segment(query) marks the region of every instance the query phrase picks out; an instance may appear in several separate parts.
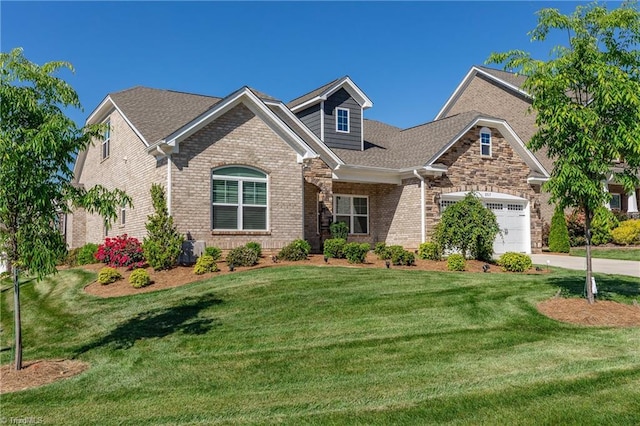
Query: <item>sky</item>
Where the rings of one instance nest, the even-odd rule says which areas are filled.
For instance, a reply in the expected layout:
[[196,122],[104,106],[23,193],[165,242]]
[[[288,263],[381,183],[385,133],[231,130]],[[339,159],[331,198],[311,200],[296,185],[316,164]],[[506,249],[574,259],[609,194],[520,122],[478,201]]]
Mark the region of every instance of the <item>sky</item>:
[[[561,1],[531,1],[313,2],[218,2],[210,1],[188,2],[80,2],[16,2],[1,0],[0,5],[0,46],[2,53],[21,46],[26,58],[38,64],[62,60],[72,64],[76,72],[62,72],[58,75],[71,84],[78,93],[84,110],[68,110],[67,114],[80,125],[108,94],[137,86],[143,86],[223,97],[246,85],[286,102],[347,74],[374,103],[364,117],[405,128],[432,121],[473,65],[483,65],[491,53],[517,49],[529,52],[537,59],[548,60],[553,45],[567,43],[564,35],[555,35],[546,43],[532,42],[527,34],[537,23],[535,12],[544,7],[554,7],[566,14],[585,2]],[[608,8],[616,7],[620,2],[606,2]]]

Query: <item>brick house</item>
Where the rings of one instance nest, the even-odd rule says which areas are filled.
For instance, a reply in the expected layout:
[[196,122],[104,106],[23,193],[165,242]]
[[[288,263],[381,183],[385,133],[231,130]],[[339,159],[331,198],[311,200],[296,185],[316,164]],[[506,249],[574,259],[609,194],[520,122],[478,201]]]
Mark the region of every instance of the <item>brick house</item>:
[[[443,209],[473,189],[496,215],[505,236],[495,239],[495,252],[516,251],[529,253],[541,250],[545,202],[540,186],[548,177],[548,159],[535,157],[523,144],[532,134],[530,116],[525,118],[527,99],[507,77],[515,76],[474,66],[434,121],[404,129],[364,118],[364,111],[374,104],[349,77],[341,77],[286,104],[246,86],[222,98],[137,87],[108,95],[89,116],[87,123],[108,123],[105,137],[77,156],[75,183],[89,187],[97,184],[125,190],[133,199],[134,209],[122,209],[117,222],[108,229],[99,217],[80,210],[67,218],[66,235],[70,248],[101,241],[108,235],[128,234],[142,239],[147,215],[152,213],[150,191],[152,182],[165,185],[170,212],[179,230],[189,238],[226,249],[252,241],[260,242],[265,249],[277,250],[298,237],[306,239],[319,251],[333,221],[344,221],[350,228],[349,240],[373,243],[382,241],[415,249],[422,241],[428,241]],[[502,98],[493,105],[482,101],[483,91]],[[520,104],[509,108],[508,102]]]

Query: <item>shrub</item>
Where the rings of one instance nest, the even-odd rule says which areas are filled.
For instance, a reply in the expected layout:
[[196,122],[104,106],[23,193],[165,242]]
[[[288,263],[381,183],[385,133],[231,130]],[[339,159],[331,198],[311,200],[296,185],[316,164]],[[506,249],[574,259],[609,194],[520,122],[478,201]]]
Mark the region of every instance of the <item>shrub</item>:
[[245,246],[236,247],[229,252],[226,257],[226,261],[228,265],[241,266],[252,266],[258,263],[258,258],[257,254],[253,249],[249,248],[245,245]]
[[357,243],[353,242],[345,245],[344,248],[344,254],[349,263],[362,263],[366,260],[366,256],[370,249],[370,245],[367,243]]
[[343,222],[335,222],[330,225],[330,231],[333,239],[337,238],[345,239],[347,239],[349,229],[347,224]]
[[387,257],[388,252],[387,247],[385,242],[379,242],[375,244],[374,250],[374,254],[376,254],[377,255],[379,259],[388,259],[391,257]]
[[390,258],[393,265],[403,265],[410,266],[415,264],[415,257],[414,253],[406,250],[401,246],[398,245],[388,246],[388,251],[390,254]]
[[114,282],[122,278],[122,276],[115,268],[111,267],[104,267],[100,269],[98,276],[98,282],[103,285],[106,285]]
[[613,213],[605,207],[601,207],[596,210],[591,225],[592,236],[591,243],[595,245],[607,244],[612,241],[611,231],[618,226],[619,222]]
[[464,271],[466,267],[466,261],[463,255],[459,254],[450,254],[447,259],[447,267],[449,271]]
[[129,279],[129,283],[135,288],[141,288],[149,285],[151,282],[148,272],[144,269],[135,269],[130,275]]
[[549,249],[551,252],[568,253],[570,250],[570,239],[566,220],[563,211],[560,207],[556,207],[554,214],[552,218],[549,236]]
[[324,240],[323,253],[327,258],[337,258],[337,259],[345,257],[344,248],[346,244],[346,240],[341,238],[334,238],[330,239]]
[[277,256],[278,259],[285,260],[296,261],[308,259],[307,258],[311,248],[310,244],[306,241],[301,239],[297,239],[281,249]]
[[550,228],[550,224],[549,223],[545,221],[543,224],[542,229],[542,243],[544,247],[548,247],[549,243]]
[[614,244],[624,245],[635,244],[640,244],[640,219],[631,219],[623,222],[615,229],[611,233]]
[[133,269],[144,265],[144,258],[142,246],[136,238],[129,238],[126,234],[112,238],[107,237],[104,243],[99,246],[95,256],[97,260],[110,266],[120,267],[125,266]]
[[194,267],[193,273],[197,275],[201,275],[206,273],[218,271],[217,264],[215,263],[215,259],[211,256],[204,254],[198,258]]
[[83,246],[77,251],[77,264],[80,265],[92,264],[97,262],[95,255],[98,250],[98,244],[92,243],[88,243]]
[[78,264],[78,255],[81,249],[80,247],[69,250],[66,257],[65,256],[64,264],[70,267],[77,266]]
[[150,266],[155,270],[169,269],[176,265],[182,249],[182,245],[184,238],[178,231],[174,224],[173,219],[168,212],[164,189],[160,184],[152,184],[151,189],[151,196],[155,214],[147,216],[147,222],[145,226],[147,230],[147,235],[143,240],[143,246],[144,254]]
[[501,266],[504,271],[517,272],[524,272],[532,267],[532,262],[530,256],[520,253],[512,252],[508,252],[501,255],[497,263]]
[[585,235],[585,217],[581,210],[577,209],[572,212],[566,216],[566,222],[569,234],[570,244],[572,247],[581,246],[586,244]]
[[434,239],[443,249],[458,251],[465,254],[469,253],[473,258],[487,261],[491,259],[493,252],[493,243],[500,231],[495,214],[490,210],[484,207],[482,203],[475,193],[470,192],[460,201],[446,208],[442,214],[439,223],[435,226]]
[[205,247],[204,252],[204,254],[213,258],[214,262],[220,260],[222,256],[222,251],[220,248],[213,246],[209,246],[211,247]]
[[255,251],[258,257],[260,257],[262,254],[262,249],[261,244],[257,242],[251,241],[246,244],[246,248],[247,247],[250,249]]
[[442,255],[442,251],[440,247],[437,243],[433,242],[426,242],[421,244],[420,245],[418,251],[418,258],[425,260],[434,260],[436,261],[441,260]]

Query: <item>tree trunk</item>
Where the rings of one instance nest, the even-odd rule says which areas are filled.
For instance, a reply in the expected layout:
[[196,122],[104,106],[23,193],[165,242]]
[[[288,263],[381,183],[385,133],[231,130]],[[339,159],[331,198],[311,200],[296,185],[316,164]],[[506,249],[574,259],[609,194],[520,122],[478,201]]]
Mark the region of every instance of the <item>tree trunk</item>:
[[15,370],[22,370],[22,347],[21,324],[19,290],[19,272],[16,265],[12,265],[12,270],[14,290],[14,326],[15,344],[14,348],[15,360]]
[[594,304],[594,297],[592,285],[592,268],[591,245],[591,225],[593,213],[589,208],[585,208],[585,226],[586,248],[586,283],[585,281],[586,297],[589,304]]

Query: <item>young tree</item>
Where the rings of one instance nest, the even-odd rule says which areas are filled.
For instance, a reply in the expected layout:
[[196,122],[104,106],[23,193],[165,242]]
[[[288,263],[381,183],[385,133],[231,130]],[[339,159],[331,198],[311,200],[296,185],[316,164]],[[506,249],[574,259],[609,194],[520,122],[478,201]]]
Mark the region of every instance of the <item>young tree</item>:
[[549,249],[551,252],[570,253],[570,241],[569,234],[563,209],[556,207],[551,223],[549,238]]
[[8,53],[0,53],[0,194],[0,252],[4,252],[13,272],[15,331],[15,369],[22,369],[22,348],[18,269],[26,270],[40,278],[56,271],[56,262],[66,250],[65,242],[57,229],[58,213],[68,213],[72,208],[80,207],[101,215],[107,220],[116,219],[116,208],[123,204],[131,206],[131,199],[121,190],[110,191],[100,186],[86,189],[72,185],[73,172],[71,165],[78,152],[86,148],[94,137],[101,137],[102,129],[99,125],[80,128],[62,111],[68,107],[81,108],[77,94],[67,82],[53,75],[61,68],[73,69],[70,64],[63,62],[50,62],[40,66],[27,60],[19,48]]
[[434,239],[443,249],[458,250],[465,256],[469,254],[475,259],[490,261],[493,254],[493,243],[500,231],[496,216],[492,211],[484,207],[477,194],[470,192],[460,201],[446,208],[434,230]]
[[[549,155],[554,161],[554,168],[544,189],[550,192],[552,201],[562,207],[580,207],[585,214],[585,231],[587,256],[586,293],[590,304],[594,301],[591,283],[591,227],[596,209],[609,201],[610,196],[604,189],[605,182],[611,177],[629,192],[639,183],[638,174],[640,163],[640,36],[640,13],[637,2],[625,2],[618,8],[610,11],[596,3],[580,6],[570,15],[564,15],[555,9],[543,9],[538,12],[538,25],[529,33],[532,41],[545,41],[551,30],[558,30],[568,35],[568,46],[555,46],[548,61],[535,60],[528,53],[518,50],[492,54],[487,62],[504,63],[505,69],[517,71],[527,77],[524,87],[531,96],[538,129],[528,145],[533,151],[546,147]],[[623,163],[614,169],[611,164],[618,159],[624,159]]]
[[145,257],[154,270],[170,269],[177,264],[181,252],[184,239],[183,235],[178,232],[172,218],[168,213],[167,205],[164,188],[158,184],[152,184],[151,191],[151,197],[155,212],[153,215],[148,216],[148,220],[146,224],[147,234],[143,241],[143,248]]

